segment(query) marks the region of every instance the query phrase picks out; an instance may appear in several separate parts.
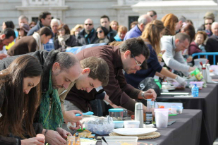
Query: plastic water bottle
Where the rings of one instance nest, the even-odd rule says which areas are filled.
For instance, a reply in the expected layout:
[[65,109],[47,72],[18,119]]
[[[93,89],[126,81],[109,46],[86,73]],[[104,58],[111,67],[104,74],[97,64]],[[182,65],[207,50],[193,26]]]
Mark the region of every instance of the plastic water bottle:
[[154,109],[154,101],[151,101],[151,99],[147,99],[147,106],[146,115],[146,119],[145,124],[152,124],[153,120],[153,116],[152,113]]
[[199,89],[197,85],[195,83],[194,86],[192,88],[192,96],[194,97],[198,97],[199,93]]

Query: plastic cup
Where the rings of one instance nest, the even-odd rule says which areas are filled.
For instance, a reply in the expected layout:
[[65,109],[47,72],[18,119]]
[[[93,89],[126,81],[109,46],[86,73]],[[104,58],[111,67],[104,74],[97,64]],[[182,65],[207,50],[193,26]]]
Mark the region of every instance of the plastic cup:
[[155,115],[156,127],[159,128],[166,128],[168,124],[169,109],[165,109],[161,108],[161,109],[156,108],[154,109]]
[[178,111],[177,109],[178,113],[178,114],[182,114],[183,108],[182,106],[177,106]]

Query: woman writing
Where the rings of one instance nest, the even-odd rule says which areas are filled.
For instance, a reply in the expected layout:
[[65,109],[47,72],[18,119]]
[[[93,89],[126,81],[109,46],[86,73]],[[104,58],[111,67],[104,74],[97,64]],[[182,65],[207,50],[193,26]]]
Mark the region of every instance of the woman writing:
[[16,58],[10,65],[7,69],[0,71],[0,112],[2,115],[0,118],[0,144],[15,145],[43,145],[45,141],[41,138],[35,137],[37,133],[43,133],[44,130],[40,124],[33,124],[35,113],[39,104],[40,97],[39,94],[39,84],[41,77],[42,72],[42,68],[39,63],[37,59],[32,56],[26,55]]
[[147,77],[154,77],[157,71],[158,72],[164,76],[176,79],[176,81],[183,85],[185,84],[185,80],[179,76],[178,76],[163,68],[160,64],[158,60],[157,53],[158,55],[161,51],[160,46],[160,40],[164,32],[164,26],[162,22],[158,20],[155,20],[146,25],[146,26],[141,36],[142,39],[144,40],[148,47],[150,51],[150,55],[148,60],[147,61],[148,69],[144,70],[137,71],[136,74],[125,74],[126,79],[128,83],[135,87],[138,87],[139,83],[144,79]]

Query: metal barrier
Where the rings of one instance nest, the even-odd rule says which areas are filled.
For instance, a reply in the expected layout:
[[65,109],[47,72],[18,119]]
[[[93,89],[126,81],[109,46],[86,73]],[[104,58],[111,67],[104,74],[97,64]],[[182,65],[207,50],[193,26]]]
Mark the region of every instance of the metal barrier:
[[197,57],[200,58],[200,56],[206,56],[207,60],[209,55],[213,56],[213,64],[216,65],[216,56],[218,56],[218,52],[202,52],[200,53],[196,53],[192,54],[193,59],[195,56],[199,56]]

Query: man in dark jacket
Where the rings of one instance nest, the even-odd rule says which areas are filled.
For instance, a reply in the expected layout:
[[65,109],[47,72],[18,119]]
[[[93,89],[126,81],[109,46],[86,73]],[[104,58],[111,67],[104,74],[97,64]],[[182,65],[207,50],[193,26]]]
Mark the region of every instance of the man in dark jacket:
[[[212,31],[213,35],[210,37],[208,39],[206,43],[206,44],[205,48],[207,52],[218,52],[218,22],[214,22],[212,25]],[[218,59],[218,57],[216,57],[216,61],[215,64],[213,62],[213,56],[209,56],[208,58],[211,65],[213,64],[214,65],[217,65]]]
[[84,45],[96,43],[94,42],[97,40],[97,36],[96,31],[94,28],[93,21],[90,19],[86,19],[84,23],[84,29],[82,29],[79,33],[76,38],[78,42],[79,47],[80,46]]
[[[103,85],[103,89],[109,97],[109,98],[115,105],[124,107],[129,110],[134,111],[135,107],[135,101],[132,99],[146,99],[151,98],[152,100],[156,100],[156,94],[153,89],[151,89],[145,92],[139,90],[126,83],[125,78],[123,74],[123,70],[128,74],[132,73],[136,73],[136,71],[141,69],[142,64],[147,64],[143,63],[149,56],[149,51],[144,42],[141,38],[133,38],[125,41],[121,44],[119,48],[117,47],[113,47],[105,45],[106,46],[100,46],[88,48],[83,50],[76,55],[79,60],[82,60],[91,56],[99,57],[105,60],[109,67],[109,80],[108,85],[104,86]],[[73,87],[67,96],[66,100],[71,101],[72,105],[76,105],[79,109],[85,112],[90,109],[90,100],[95,99],[97,92],[95,89],[91,90],[90,92],[85,90],[79,90],[75,87]],[[146,111],[146,107],[144,106],[143,110]],[[79,101],[80,105],[77,105]]]
[[[42,90],[40,107],[39,107],[35,118],[35,122],[43,124],[43,133],[45,133],[45,137],[46,141],[50,144],[61,145],[66,143],[66,139],[62,139],[67,137],[68,132],[59,127],[63,122],[63,116],[72,114],[68,119],[70,118],[72,123],[74,119],[78,121],[83,117],[75,117],[74,111],[64,111],[63,107],[63,101],[69,89],[70,84],[74,82],[74,80],[78,78],[81,73],[81,67],[78,60],[73,54],[64,52],[53,51],[49,52],[45,51],[35,51],[37,52],[27,54],[33,56],[37,58],[41,64],[43,69],[42,85],[41,90]],[[0,70],[7,68],[13,60],[20,56],[13,56],[0,61]],[[56,89],[65,89],[65,91],[58,93]],[[15,143],[10,145],[16,145]],[[62,107],[61,105],[62,102]]]
[[33,33],[37,31],[44,26],[50,27],[51,19],[51,13],[49,12],[43,12],[39,15],[37,24],[31,29],[29,31],[27,34],[27,36],[29,36],[33,35]]
[[102,17],[101,15],[100,22],[101,26],[105,27],[105,29],[106,27],[108,31],[109,31],[107,35],[109,39],[110,42],[115,41],[114,37],[116,36],[117,32],[113,30],[110,26],[110,20],[108,16],[107,15],[103,15]]
[[214,21],[215,21],[215,17],[213,13],[211,12],[207,12],[204,17],[204,24],[203,24],[199,27],[197,31],[205,31],[206,32],[208,37],[212,36],[213,34],[211,30],[211,26]]

